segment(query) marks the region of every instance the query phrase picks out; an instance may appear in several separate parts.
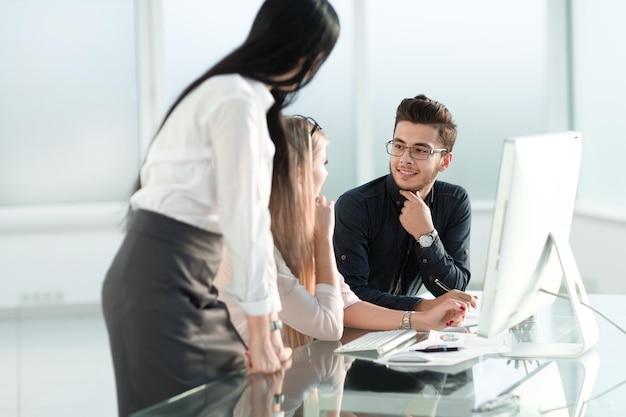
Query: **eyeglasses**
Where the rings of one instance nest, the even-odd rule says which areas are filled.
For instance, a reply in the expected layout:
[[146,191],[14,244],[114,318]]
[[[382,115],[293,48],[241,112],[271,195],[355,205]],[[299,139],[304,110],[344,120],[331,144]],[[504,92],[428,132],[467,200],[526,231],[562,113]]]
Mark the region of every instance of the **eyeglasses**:
[[295,114],[294,117],[298,117],[307,120],[310,124],[314,125],[313,126],[310,131],[310,135],[312,136],[317,130],[322,130],[322,128],[316,121],[316,120],[311,117],[304,116],[299,114]]
[[418,145],[414,146],[405,146],[393,140],[389,140],[391,141],[386,142],[386,149],[388,154],[393,156],[400,157],[404,155],[406,149],[410,150],[409,151],[409,155],[412,159],[417,160],[426,160],[433,154],[447,152],[449,151],[446,149],[431,149],[427,147]]

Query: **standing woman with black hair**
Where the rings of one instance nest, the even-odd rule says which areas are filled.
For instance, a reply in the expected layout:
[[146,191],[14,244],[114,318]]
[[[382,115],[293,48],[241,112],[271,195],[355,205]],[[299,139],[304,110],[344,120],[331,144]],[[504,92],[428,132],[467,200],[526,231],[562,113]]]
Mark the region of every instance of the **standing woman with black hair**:
[[[331,52],[339,35],[339,20],[328,0],[266,0],[260,8],[247,38],[241,45],[187,87],[171,107],[153,141],[141,170],[139,185],[130,200],[130,215],[126,236],[105,278],[102,294],[103,310],[107,326],[115,371],[119,413],[123,416],[239,369],[263,373],[277,372],[292,353],[282,344],[278,316],[281,306],[276,286],[276,267],[268,206],[271,186],[273,161],[288,165],[287,146],[281,122],[281,112],[298,90],[308,83]],[[228,248],[233,266],[233,280],[227,291],[246,313],[250,337],[247,347],[233,326],[213,284],[224,246]]]

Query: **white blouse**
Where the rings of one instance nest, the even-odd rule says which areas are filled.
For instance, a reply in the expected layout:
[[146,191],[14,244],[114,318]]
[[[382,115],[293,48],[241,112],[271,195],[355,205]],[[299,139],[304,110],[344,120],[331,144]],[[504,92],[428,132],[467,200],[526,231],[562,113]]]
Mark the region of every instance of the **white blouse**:
[[276,285],[276,269],[268,208],[275,148],[267,128],[266,113],[275,100],[263,83],[234,74],[211,77],[192,92],[176,107],[151,145],[141,172],[142,188],[131,197],[131,206],[156,212],[209,231],[222,234],[232,261],[234,279],[228,288],[229,293],[249,315],[260,315],[278,311],[281,307]]

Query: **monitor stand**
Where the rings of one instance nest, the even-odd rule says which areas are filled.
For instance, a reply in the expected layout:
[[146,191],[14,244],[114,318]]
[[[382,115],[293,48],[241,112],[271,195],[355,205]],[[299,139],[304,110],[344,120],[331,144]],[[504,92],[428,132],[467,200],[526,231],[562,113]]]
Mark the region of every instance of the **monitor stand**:
[[[584,354],[575,360],[579,366],[582,373],[582,379],[576,400],[573,406],[571,416],[578,417],[582,417],[586,415],[587,404],[590,400],[598,371],[599,365],[599,357],[595,351],[588,351]],[[559,363],[560,366],[565,366],[565,363]]]
[[[512,349],[508,352],[501,353],[502,356],[514,358],[574,358],[580,356],[598,341],[599,333],[593,311],[583,304],[589,305],[589,300],[572,251],[568,241],[561,239],[550,233],[545,246],[555,248],[563,273],[563,278],[577,325],[580,338],[580,342],[570,343],[540,343],[536,342],[512,344]],[[541,292],[546,292],[542,289],[537,290]]]

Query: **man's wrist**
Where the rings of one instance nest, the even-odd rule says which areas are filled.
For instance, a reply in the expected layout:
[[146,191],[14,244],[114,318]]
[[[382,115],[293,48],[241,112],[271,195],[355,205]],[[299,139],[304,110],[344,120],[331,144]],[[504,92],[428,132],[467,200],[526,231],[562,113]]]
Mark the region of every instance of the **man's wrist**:
[[419,248],[427,248],[431,247],[438,238],[438,233],[436,229],[433,229],[431,232],[427,233],[421,235],[416,238],[416,242]]

